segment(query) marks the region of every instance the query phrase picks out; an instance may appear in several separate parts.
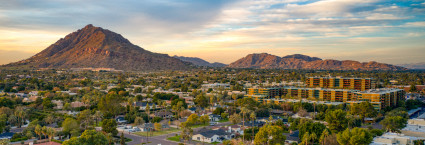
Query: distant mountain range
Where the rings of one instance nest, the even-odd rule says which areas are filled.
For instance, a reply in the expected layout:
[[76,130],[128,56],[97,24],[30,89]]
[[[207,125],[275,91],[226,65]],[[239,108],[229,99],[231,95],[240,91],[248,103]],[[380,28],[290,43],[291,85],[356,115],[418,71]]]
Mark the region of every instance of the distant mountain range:
[[204,60],[200,58],[194,57],[193,57],[175,56],[177,55],[173,56],[173,57],[181,60],[187,62],[189,62],[197,66],[214,67],[223,67],[227,65],[222,63],[217,62],[211,63]]
[[421,62],[423,63],[417,63],[403,64],[399,64],[399,66],[401,66],[405,67],[409,69],[425,69],[425,62]]
[[[323,60],[319,58],[298,54],[281,57],[265,53],[250,54],[228,65],[220,63],[210,63],[197,57],[191,57],[175,56],[171,57],[166,54],[153,53],[133,44],[122,36],[109,30],[94,26],[90,24],[81,29],[67,35],[37,54],[25,60],[1,66],[4,67],[37,69],[40,68],[97,68],[113,68],[118,70],[133,71],[181,70],[186,70],[191,69],[193,65],[199,66],[214,67],[243,68],[272,69],[303,69],[326,70],[405,70],[406,68],[393,65],[375,62],[374,61],[362,63],[357,61],[347,60],[342,61],[336,60]],[[412,65],[415,66],[425,66],[422,64]],[[411,68],[409,64],[405,66]]]
[[374,61],[361,63],[361,62],[349,60],[345,60],[341,61],[328,59],[329,60],[323,60],[319,58],[298,54],[290,55],[282,57],[265,53],[257,53],[255,54],[250,54],[228,65],[227,67],[234,68],[247,68],[270,69],[303,69],[326,70],[405,70],[406,68],[393,65],[375,62]]
[[190,68],[190,64],[169,56],[166,54],[153,53],[133,44],[122,36],[109,30],[94,26],[90,24],[81,29],[66,36],[39,53],[33,56],[28,59],[17,62],[4,65],[4,67],[35,68],[83,68],[87,67],[102,68],[113,68],[118,70],[135,71],[177,70],[184,70]]

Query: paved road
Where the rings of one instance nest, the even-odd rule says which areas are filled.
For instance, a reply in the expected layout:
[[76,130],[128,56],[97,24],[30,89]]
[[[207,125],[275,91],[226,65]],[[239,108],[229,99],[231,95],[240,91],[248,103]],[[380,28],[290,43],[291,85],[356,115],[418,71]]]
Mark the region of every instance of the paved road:
[[411,116],[410,115],[410,119],[414,119],[418,117],[424,113],[425,113],[425,108],[422,108],[422,110],[416,113]]
[[[158,136],[150,137],[149,138],[149,142],[152,142],[146,145],[159,145],[157,144],[166,145],[178,145],[179,142],[176,142],[167,140],[168,136],[169,137],[175,136],[175,134],[180,134],[180,132],[173,132],[175,133],[171,133]],[[141,144],[146,142],[146,137],[133,134],[124,133],[125,138],[129,138],[133,140],[131,142],[127,142],[127,145],[136,145]],[[220,123],[216,125],[215,126],[225,126],[231,124],[230,122],[226,122],[224,123]],[[201,127],[193,129],[194,131],[195,132],[203,128],[204,127]],[[205,127],[211,129],[209,128],[215,127],[213,126],[207,126]],[[191,143],[195,144],[198,142],[193,142],[193,140]],[[207,143],[204,144],[208,145]],[[189,143],[188,145],[190,145]]]
[[[127,138],[133,139],[132,140],[131,142],[127,142],[127,145],[136,145],[141,144],[147,142],[146,137],[144,137],[132,134],[125,133],[124,136]],[[178,142],[176,142],[168,141],[168,140],[155,137],[149,137],[149,142],[152,142],[148,144],[145,145],[159,145],[157,144],[166,145],[178,145]]]
[[27,127],[15,128],[16,127],[12,128],[11,127],[10,132],[19,133],[17,132],[21,132]]

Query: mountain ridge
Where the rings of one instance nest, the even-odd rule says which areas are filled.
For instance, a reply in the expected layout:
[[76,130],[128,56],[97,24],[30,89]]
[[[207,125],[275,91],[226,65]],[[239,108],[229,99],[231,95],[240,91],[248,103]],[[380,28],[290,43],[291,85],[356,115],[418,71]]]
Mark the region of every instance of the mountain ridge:
[[399,64],[397,65],[410,69],[425,69],[425,62],[416,62],[418,63],[413,63]]
[[306,55],[298,54],[290,55],[282,57],[277,56],[266,53],[253,53],[255,54],[250,54],[228,65],[227,67],[234,68],[247,68],[270,69],[301,69],[324,70],[385,70],[406,70],[406,68],[389,64],[374,62],[376,61],[364,62],[360,62],[352,60],[339,60],[327,59],[323,60],[319,58],[315,57],[311,57]]
[[197,66],[214,67],[223,67],[227,65],[222,63],[217,62],[211,63],[200,58],[196,57],[190,57],[180,56],[174,55],[173,57],[181,60],[187,62],[189,62]]
[[182,70],[190,68],[189,64],[187,63],[171,57],[166,54],[154,53],[146,50],[132,43],[121,35],[106,29],[89,24],[83,28],[69,34],[35,55],[27,59],[13,63],[2,65],[5,67],[18,67],[41,68],[71,68],[94,67],[101,67],[112,68],[120,70],[135,71],[177,70]]

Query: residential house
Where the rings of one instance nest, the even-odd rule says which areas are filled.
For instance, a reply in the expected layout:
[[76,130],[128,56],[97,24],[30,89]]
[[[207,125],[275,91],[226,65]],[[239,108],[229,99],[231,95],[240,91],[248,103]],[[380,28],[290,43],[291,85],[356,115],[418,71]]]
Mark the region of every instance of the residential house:
[[194,113],[198,111],[202,111],[205,109],[202,107],[191,107],[187,109],[192,113]]
[[36,101],[39,96],[33,95],[35,96],[31,96],[27,98],[25,98],[24,97],[23,102],[32,102]]
[[62,109],[63,107],[63,102],[60,100],[52,100],[52,104],[53,103],[57,105],[53,108],[56,109]]
[[375,137],[372,142],[371,145],[414,145],[414,141],[417,140],[421,140],[425,139],[425,138],[421,137],[405,136],[407,135],[402,134],[387,132],[381,136]]
[[402,133],[407,136],[420,137],[425,138],[425,120],[423,119],[410,119],[409,118],[408,123],[405,128],[402,129],[401,132]]
[[[270,117],[257,117],[257,119],[256,120],[264,122],[270,121],[270,120],[269,121]],[[272,116],[272,120],[271,121],[274,122],[278,120],[281,120],[283,118],[279,116]]]
[[286,136],[285,144],[290,145],[294,143],[298,143],[299,139],[299,132],[297,129],[296,131],[292,131],[289,133],[284,133],[282,134]]
[[223,140],[227,140],[231,139],[231,134],[222,129],[215,130],[203,129],[199,131],[198,132],[193,134],[192,139],[193,140],[197,141],[210,143],[217,142],[222,142]]
[[149,131],[153,131],[154,129],[154,124],[152,123],[146,123],[144,124],[140,126],[139,125],[140,130],[144,132]]
[[73,101],[75,102],[71,102],[71,104],[70,104],[72,108],[86,107],[90,105],[88,105],[82,102],[78,101]]
[[254,120],[256,121],[247,121],[243,124],[244,123],[240,123],[237,125],[244,125],[246,127],[261,127],[266,123],[262,121]]
[[126,121],[123,115],[120,115],[115,118],[115,120],[116,120],[118,124],[123,124],[127,123],[127,119]]
[[140,110],[146,110],[147,105],[149,105],[150,109],[152,109],[152,106],[155,105],[156,107],[156,104],[154,103],[140,102],[134,102],[133,105],[140,108]]
[[244,130],[243,129],[241,126],[237,125],[230,125],[232,126],[228,126],[228,131],[227,132],[237,135],[243,135]]
[[211,114],[209,114],[209,118],[211,122],[217,122],[221,120],[221,115]]
[[159,112],[155,112],[154,115],[155,117],[159,117],[169,119],[173,118],[173,113],[169,111],[157,111]]

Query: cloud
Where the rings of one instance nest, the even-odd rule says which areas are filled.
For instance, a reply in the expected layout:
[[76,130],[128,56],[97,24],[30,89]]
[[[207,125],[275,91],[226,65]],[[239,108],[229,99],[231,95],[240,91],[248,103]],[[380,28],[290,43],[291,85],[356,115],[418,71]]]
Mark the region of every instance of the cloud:
[[403,61],[413,61],[417,55],[416,49],[423,48],[425,8],[423,0],[409,1],[363,0],[317,0],[313,1],[303,0],[243,0],[231,1],[221,0],[207,1],[185,0],[127,0],[123,1],[103,0],[93,0],[89,1],[77,0],[44,0],[34,1],[20,0],[10,1],[0,0],[0,29],[0,50],[16,50],[30,52],[35,52],[41,50],[65,35],[90,23],[99,26],[106,28],[121,34],[132,42],[150,51],[163,53],[192,56],[199,56],[208,60],[229,63],[248,53],[261,52],[274,52],[274,54],[283,54],[296,53],[309,54],[327,58],[339,58],[366,60],[372,58],[378,61],[382,60],[390,63],[395,61],[385,57],[406,49],[405,55],[414,57],[396,57]]

